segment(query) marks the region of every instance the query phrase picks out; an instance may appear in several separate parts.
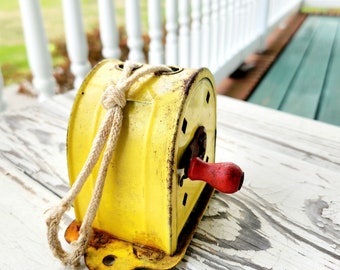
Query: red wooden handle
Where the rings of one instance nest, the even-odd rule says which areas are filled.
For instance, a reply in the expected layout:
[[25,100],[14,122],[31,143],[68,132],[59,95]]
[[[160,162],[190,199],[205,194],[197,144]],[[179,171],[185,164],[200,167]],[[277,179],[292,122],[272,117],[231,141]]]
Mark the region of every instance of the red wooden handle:
[[224,193],[233,193],[239,190],[242,186],[244,178],[244,174],[240,167],[233,163],[228,162],[222,163],[207,163],[203,161],[197,157],[191,159],[188,171],[188,177],[192,180],[202,180],[206,182],[216,189]]

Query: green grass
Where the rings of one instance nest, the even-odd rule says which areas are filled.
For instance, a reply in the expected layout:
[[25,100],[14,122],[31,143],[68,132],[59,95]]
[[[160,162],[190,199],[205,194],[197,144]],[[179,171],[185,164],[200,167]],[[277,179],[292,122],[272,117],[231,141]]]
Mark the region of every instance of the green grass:
[[[4,79],[6,85],[17,83],[28,77],[30,73],[26,52],[19,5],[19,1],[0,1],[0,23],[2,26],[0,38],[0,64]],[[47,0],[41,0],[42,14],[48,39],[50,43],[49,48],[53,48],[53,42],[57,40],[64,40],[64,28],[61,1]],[[89,31],[97,26],[97,16],[96,1],[82,0],[82,5],[84,17],[84,23],[87,31]],[[53,62],[54,66],[60,64],[61,59],[56,54],[53,58]]]
[[[0,23],[1,27],[0,42],[0,65],[4,77],[5,85],[20,82],[30,74],[26,52],[20,12],[19,1],[0,1]],[[49,42],[49,46],[50,50],[54,48],[53,44],[57,41],[64,41],[64,25],[63,20],[62,5],[61,1],[49,0],[40,0],[43,19],[45,28]],[[81,0],[83,19],[85,31],[89,32],[98,27],[98,9],[96,0]],[[124,10],[125,0],[119,0],[115,2],[117,24],[120,26],[124,25],[124,18],[125,14]],[[146,0],[141,1],[143,29],[145,29],[147,20],[146,7]],[[63,60],[57,55],[53,54],[53,65],[58,66]]]
[[339,14],[340,12],[340,8],[320,8],[312,7],[304,6],[306,7],[302,7],[301,10],[302,13],[315,14],[325,14],[330,12],[331,13],[335,13]]
[[28,67],[28,62],[26,56],[26,52],[25,47],[22,43],[21,45],[1,46],[0,50],[1,50],[0,58],[1,68],[4,79],[6,85],[16,83],[26,78],[29,72]]

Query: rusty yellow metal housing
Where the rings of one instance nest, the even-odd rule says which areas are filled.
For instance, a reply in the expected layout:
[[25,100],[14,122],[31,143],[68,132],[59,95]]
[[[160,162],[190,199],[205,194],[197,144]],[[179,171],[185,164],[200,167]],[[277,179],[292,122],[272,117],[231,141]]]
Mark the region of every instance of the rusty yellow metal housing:
[[[212,74],[206,69],[184,69],[173,67],[171,72],[165,72],[140,78],[127,92],[127,104],[124,110],[123,124],[117,147],[109,167],[102,198],[93,227],[96,231],[95,237],[101,238],[97,233],[111,236],[110,240],[102,241],[104,245],[96,246],[96,240],[92,241],[86,257],[89,268],[98,269],[130,269],[144,267],[154,269],[168,269],[179,261],[185,252],[180,238],[192,235],[192,232],[182,232],[185,225],[190,223],[189,218],[205,187],[205,182],[185,180],[186,153],[190,144],[199,131],[204,133],[204,147],[199,151],[205,161],[214,162],[215,150],[216,118],[215,88]],[[93,68],[77,93],[69,124],[67,143],[67,153],[70,184],[74,182],[86,159],[94,137],[105,112],[101,104],[101,96],[107,85],[121,79],[123,63],[117,60],[105,60]],[[99,167],[99,161],[77,198],[74,205],[77,223],[81,223],[91,197]],[[210,190],[205,197],[212,195]],[[168,258],[165,263],[163,256]]]

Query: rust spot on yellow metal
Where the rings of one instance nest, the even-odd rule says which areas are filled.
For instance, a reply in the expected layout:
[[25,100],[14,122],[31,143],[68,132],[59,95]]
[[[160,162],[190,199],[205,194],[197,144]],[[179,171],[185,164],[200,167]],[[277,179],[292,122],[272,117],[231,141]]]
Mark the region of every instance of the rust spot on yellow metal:
[[[176,252],[170,256],[163,251],[158,249],[151,248],[147,246],[142,246],[117,239],[108,233],[94,229],[94,230],[85,259],[86,265],[92,270],[104,270],[108,269],[112,270],[147,269],[156,269],[160,270],[170,269],[176,265],[182,259],[199,223],[202,218],[209,201],[213,193],[214,189],[207,184],[203,191],[179,236],[179,240]],[[76,240],[78,235],[79,223],[75,221],[73,221],[66,231],[65,236],[68,242]]]
[[138,259],[152,262],[156,262],[162,260],[166,255],[163,251],[155,249],[150,248],[148,247],[144,247],[134,246],[133,249],[133,251],[135,255]]
[[70,243],[78,239],[79,235],[79,231],[80,225],[77,221],[74,220],[68,227],[66,230],[64,234],[65,240],[69,243]]
[[109,244],[113,237],[110,235],[102,231],[98,230],[94,230],[93,235],[90,242],[90,246],[91,246],[96,249],[104,248]]
[[201,72],[203,71],[203,68],[196,70],[190,77],[184,80],[184,89],[183,89],[185,94],[188,95],[190,90],[192,87],[193,83],[194,83],[196,78],[200,73]]

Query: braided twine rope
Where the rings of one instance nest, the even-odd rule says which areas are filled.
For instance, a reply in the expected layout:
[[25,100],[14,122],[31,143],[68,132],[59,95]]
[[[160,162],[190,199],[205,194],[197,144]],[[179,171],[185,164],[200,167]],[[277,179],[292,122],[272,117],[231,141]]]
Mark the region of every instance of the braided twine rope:
[[[124,65],[122,77],[116,84],[110,83],[103,93],[101,102],[104,108],[107,110],[94,139],[88,157],[75,181],[69,191],[60,202],[57,206],[50,208],[47,212],[47,217],[46,221],[47,227],[47,237],[50,248],[53,254],[66,266],[70,266],[74,268],[79,267],[81,258],[85,253],[88,246],[92,231],[92,224],[95,218],[100,202],[109,164],[116,146],[122,125],[123,119],[123,110],[126,104],[126,93],[133,84],[143,76],[157,72],[168,72],[172,70],[168,67],[163,65],[157,66],[144,66],[134,71],[138,66],[134,63],[127,61]],[[79,230],[79,238],[71,243],[72,251],[68,252],[64,250],[59,239],[58,234],[61,220],[66,211],[69,210],[72,204],[90,175],[102,152],[104,152],[102,160],[91,199]]]

